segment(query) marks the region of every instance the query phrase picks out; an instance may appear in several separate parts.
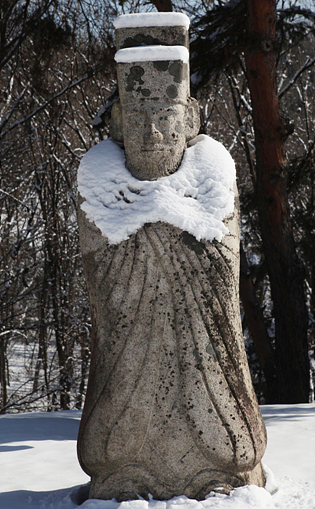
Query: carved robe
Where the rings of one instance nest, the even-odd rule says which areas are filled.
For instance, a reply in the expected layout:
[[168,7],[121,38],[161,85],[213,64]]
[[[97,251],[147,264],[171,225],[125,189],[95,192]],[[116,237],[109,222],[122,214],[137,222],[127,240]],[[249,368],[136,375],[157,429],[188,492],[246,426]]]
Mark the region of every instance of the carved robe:
[[87,395],[79,433],[78,452],[81,466],[92,479],[90,497],[108,499],[115,497],[119,500],[137,498],[137,494],[145,498],[152,494],[155,499],[166,499],[182,494],[202,500],[215,486],[232,487],[253,483],[263,487],[264,477],[260,462],[266,443],[265,428],[253,389],[245,352],[240,321],[238,290],[239,264],[239,226],[238,207],[236,202],[234,213],[224,220],[230,231],[221,242],[197,241],[194,236],[172,225],[160,222],[146,224],[126,240],[117,245],[109,244],[107,239],[79,208],[80,241],[92,313],[92,355]]

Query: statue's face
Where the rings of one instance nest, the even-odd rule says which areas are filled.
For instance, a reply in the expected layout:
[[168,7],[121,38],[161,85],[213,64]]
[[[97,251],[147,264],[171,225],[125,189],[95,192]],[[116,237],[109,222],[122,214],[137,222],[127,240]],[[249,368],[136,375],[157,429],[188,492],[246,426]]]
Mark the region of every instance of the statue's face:
[[176,171],[181,161],[186,144],[185,127],[185,106],[180,104],[175,104],[169,105],[162,103],[152,103],[146,102],[142,104],[130,104],[123,107],[123,135],[125,147],[126,160],[126,164],[132,175],[141,180],[154,180],[160,177],[168,175]]

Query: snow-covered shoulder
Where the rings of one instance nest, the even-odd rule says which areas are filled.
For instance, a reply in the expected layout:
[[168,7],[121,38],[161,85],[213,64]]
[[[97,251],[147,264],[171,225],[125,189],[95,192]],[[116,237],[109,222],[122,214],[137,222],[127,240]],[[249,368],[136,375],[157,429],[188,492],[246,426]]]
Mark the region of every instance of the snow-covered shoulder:
[[153,12],[155,13],[141,13],[121,15],[115,19],[114,24],[115,29],[124,28],[133,28],[149,26],[149,27],[156,26],[185,26],[188,30],[190,21],[187,15],[183,14],[184,13],[172,12],[159,13]]
[[143,62],[154,61],[176,60],[180,60],[184,63],[188,63],[189,57],[189,53],[186,47],[182,46],[174,46],[151,45],[147,46],[143,46],[127,48],[121,49],[117,51],[114,58],[117,63]]
[[155,181],[141,181],[133,177],[126,168],[124,151],[110,139],[105,140],[94,147],[82,158],[78,173],[78,191],[85,200],[81,206],[90,221],[94,222],[111,244],[117,244],[126,239],[147,223],[166,222],[182,229],[195,236],[197,240],[220,241],[228,231],[222,220],[234,211],[234,194],[232,190],[236,175],[233,159],[222,144],[205,135],[200,135],[190,142],[186,150],[181,164],[178,170],[170,176],[161,178]]

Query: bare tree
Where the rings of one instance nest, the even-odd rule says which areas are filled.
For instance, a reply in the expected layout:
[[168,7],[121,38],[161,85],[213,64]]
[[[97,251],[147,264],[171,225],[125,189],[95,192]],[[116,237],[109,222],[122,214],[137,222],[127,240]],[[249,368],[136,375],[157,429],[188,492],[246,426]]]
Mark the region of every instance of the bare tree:
[[[70,0],[65,3],[45,2],[36,11],[28,1],[1,3],[2,39],[5,43],[2,53],[3,67],[0,81],[1,95],[0,112],[1,163],[0,174],[0,207],[2,230],[0,288],[1,301],[0,360],[1,402],[2,412],[14,409],[44,408],[49,409],[80,407],[83,403],[89,356],[90,315],[81,262],[76,217],[76,170],[81,157],[98,139],[98,133],[92,128],[92,120],[113,89],[111,30],[101,23],[92,27],[91,9],[102,8],[102,2],[83,3]],[[22,354],[26,362],[19,361],[19,371],[16,363]]]

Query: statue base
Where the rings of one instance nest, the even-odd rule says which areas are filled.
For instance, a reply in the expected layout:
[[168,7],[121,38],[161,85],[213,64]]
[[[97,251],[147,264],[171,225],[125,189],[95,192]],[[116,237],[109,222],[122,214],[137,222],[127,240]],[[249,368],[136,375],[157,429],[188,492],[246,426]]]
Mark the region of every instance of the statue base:
[[148,501],[151,497],[155,500],[168,500],[176,496],[184,495],[191,499],[202,500],[211,492],[225,494],[229,494],[234,488],[250,484],[254,484],[260,487],[264,487],[266,479],[260,462],[253,471],[243,473],[236,476],[217,470],[208,469],[200,472],[193,478],[188,481],[182,480],[178,480],[175,486],[167,482],[163,482],[147,469],[139,465],[128,465],[121,470],[111,474],[105,478],[99,477],[93,477],[89,494],[89,498],[96,499],[109,500],[115,498],[118,502],[132,500],[138,500],[140,497]]

